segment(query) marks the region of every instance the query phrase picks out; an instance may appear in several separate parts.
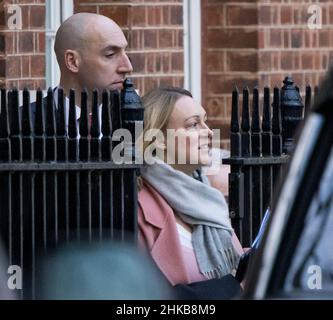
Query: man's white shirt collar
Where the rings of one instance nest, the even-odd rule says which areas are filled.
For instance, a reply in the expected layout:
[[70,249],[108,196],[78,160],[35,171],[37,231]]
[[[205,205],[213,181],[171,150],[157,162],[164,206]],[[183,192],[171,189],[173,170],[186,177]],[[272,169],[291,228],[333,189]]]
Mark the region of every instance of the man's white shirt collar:
[[[66,129],[68,129],[69,110],[69,100],[67,96],[65,96],[65,121]],[[79,126],[79,121],[81,114],[81,109],[79,106],[75,105],[76,115],[77,125],[77,129]],[[53,92],[54,102],[58,109],[58,87],[56,87]],[[102,105],[101,103],[98,107],[98,113],[100,130],[101,132],[101,121],[102,109]],[[101,135],[100,138],[102,135],[101,133]]]

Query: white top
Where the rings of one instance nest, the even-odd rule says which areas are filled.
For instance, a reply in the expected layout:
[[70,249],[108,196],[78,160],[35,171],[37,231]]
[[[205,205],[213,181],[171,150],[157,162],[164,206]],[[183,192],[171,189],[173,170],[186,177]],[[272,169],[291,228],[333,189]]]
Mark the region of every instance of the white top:
[[176,224],[177,228],[181,245],[184,259],[186,266],[187,272],[191,283],[206,280],[206,277],[202,274],[200,272],[196,257],[194,251],[192,243],[192,233],[187,230],[181,225],[177,223]]
[[180,240],[182,246],[184,246],[193,250],[192,239],[192,233],[190,232],[181,225],[177,223],[176,224]]

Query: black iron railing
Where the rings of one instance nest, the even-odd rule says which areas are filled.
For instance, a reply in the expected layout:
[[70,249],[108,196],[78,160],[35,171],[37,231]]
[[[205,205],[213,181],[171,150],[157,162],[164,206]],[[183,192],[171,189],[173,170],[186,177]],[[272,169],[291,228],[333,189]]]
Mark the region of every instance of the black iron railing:
[[234,229],[244,247],[249,247],[257,235],[264,214],[271,203],[274,188],[281,177],[281,167],[289,161],[289,154],[293,147],[293,136],[297,127],[303,116],[311,107],[311,87],[307,86],[305,93],[305,113],[298,87],[294,86],[291,77],[285,77],[284,86],[280,89],[276,87],[273,91],[273,103],[270,102],[271,96],[270,88],[265,87],[263,97],[263,108],[259,107],[259,92],[257,88],[253,89],[252,98],[252,110],[250,118],[250,96],[248,87],[243,90],[242,101],[242,116],[239,118],[239,94],[236,88],[232,94],[232,109],[230,147],[230,158],[223,159],[223,163],[231,165],[231,171],[229,175],[229,211]]
[[[0,139],[0,234],[6,248],[10,265],[18,265],[23,271],[23,289],[19,291],[20,298],[35,298],[36,264],[38,257],[48,252],[64,242],[81,239],[87,241],[113,239],[135,242],[137,238],[137,185],[136,180],[140,165],[135,163],[125,164],[113,163],[112,152],[121,141],[112,141],[113,133],[120,128],[126,128],[131,132],[133,139],[126,147],[131,149],[126,151],[133,155],[135,138],[134,123],[143,121],[143,108],[130,80],[126,80],[124,89],[120,94],[116,91],[103,91],[101,107],[99,104],[99,93],[95,90],[89,98],[87,92],[81,92],[81,113],[79,122],[76,117],[75,93],[72,89],[69,94],[69,105],[67,106],[63,91],[60,87],[57,93],[58,99],[55,104],[53,90],[49,89],[46,98],[42,99],[42,92],[37,90],[37,102],[30,105],[29,90],[23,90],[23,107],[19,106],[19,94],[17,90],[1,90]],[[89,99],[91,99],[92,116],[88,114]],[[66,116],[67,108],[69,108],[67,125]]]

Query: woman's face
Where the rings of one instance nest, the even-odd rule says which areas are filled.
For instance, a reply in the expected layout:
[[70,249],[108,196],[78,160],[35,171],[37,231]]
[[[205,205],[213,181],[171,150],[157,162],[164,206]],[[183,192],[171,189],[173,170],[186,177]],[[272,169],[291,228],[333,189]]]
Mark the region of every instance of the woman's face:
[[211,156],[212,140],[213,133],[206,124],[207,119],[207,115],[203,107],[190,97],[186,96],[183,96],[177,100],[167,125],[167,146],[166,150],[167,156],[167,161],[170,165],[174,158],[176,167],[180,168],[180,166],[189,173],[203,165],[210,165],[212,160]]

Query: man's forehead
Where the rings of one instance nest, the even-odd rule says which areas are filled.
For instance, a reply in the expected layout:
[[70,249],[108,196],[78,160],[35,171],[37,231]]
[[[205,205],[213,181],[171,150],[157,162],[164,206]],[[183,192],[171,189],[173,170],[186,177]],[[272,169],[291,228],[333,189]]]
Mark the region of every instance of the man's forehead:
[[101,49],[106,51],[107,50],[125,49],[128,45],[127,41],[122,31],[118,32],[110,32],[104,31],[106,32],[101,32],[97,35],[94,37],[92,41]]
[[126,48],[128,44],[123,32],[117,24],[111,22],[100,20],[99,23],[92,24],[92,28],[90,28],[88,37],[90,41],[98,45],[99,48],[106,49],[111,47],[118,48]]
[[114,45],[112,41],[110,41],[110,44],[104,45],[101,47],[103,52],[104,50],[105,52],[110,51],[116,51],[122,49],[126,49],[127,45],[127,41],[126,41],[121,44],[119,43],[115,44]]

